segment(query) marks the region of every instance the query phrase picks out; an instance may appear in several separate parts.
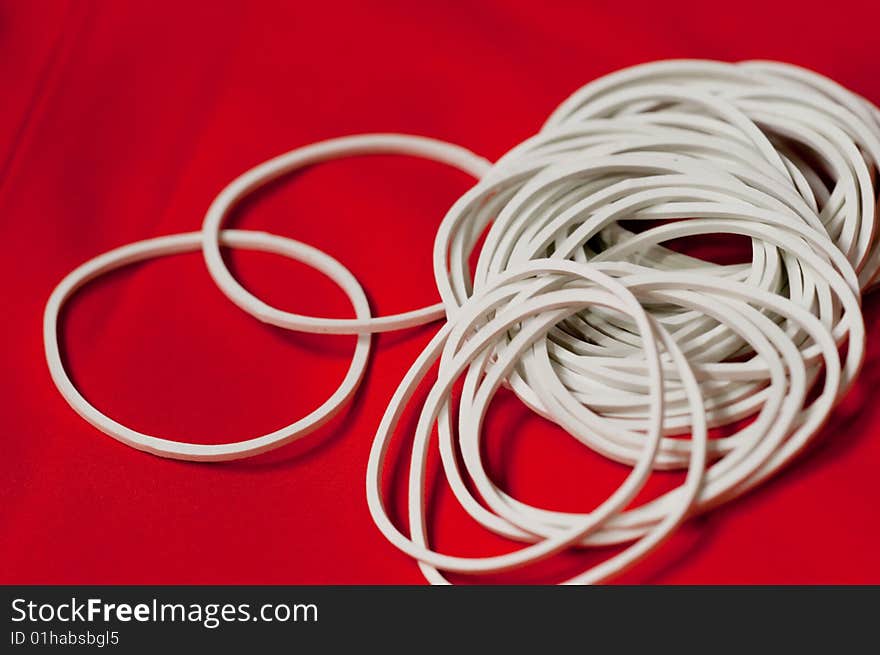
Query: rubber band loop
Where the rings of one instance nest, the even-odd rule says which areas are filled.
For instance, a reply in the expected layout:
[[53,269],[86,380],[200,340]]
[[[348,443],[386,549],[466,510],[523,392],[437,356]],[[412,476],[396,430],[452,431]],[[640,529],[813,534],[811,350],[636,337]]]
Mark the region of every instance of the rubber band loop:
[[[167,458],[197,461],[221,461],[253,456],[299,439],[322,425],[336,414],[351,398],[358,386],[365,370],[370,348],[370,337],[367,333],[358,336],[351,363],[340,385],[328,399],[306,416],[285,427],[262,436],[225,444],[202,444],[183,442],[147,435],[127,427],[102,413],[88,402],[76,388],[66,371],[60,353],[57,330],[58,316],[66,300],[86,283],[123,266],[154,258],[198,250],[202,243],[202,232],[192,232],[161,237],[138,242],[112,250],[80,266],[63,279],[52,293],[45,309],[43,325],[45,352],[51,376],[62,396],[77,413],[102,432],[134,448]],[[225,246],[275,253],[304,263],[327,275],[347,294],[358,317],[366,320],[370,314],[367,298],[354,276],[337,261],[323,252],[294,240],[255,231],[227,230],[220,233],[220,243]]]
[[376,154],[389,154],[414,156],[447,164],[479,179],[491,167],[489,162],[458,146],[429,138],[398,134],[367,134],[327,140],[294,150],[267,161],[244,173],[224,188],[211,205],[204,220],[202,229],[204,258],[210,275],[223,293],[235,304],[261,321],[287,329],[315,333],[350,334],[381,332],[413,327],[439,319],[444,315],[444,307],[440,304],[383,317],[348,319],[333,319],[305,316],[278,309],[260,300],[248,291],[232,276],[220,253],[218,234],[224,220],[233,206],[253,191],[275,179],[298,169],[318,163],[346,157]]

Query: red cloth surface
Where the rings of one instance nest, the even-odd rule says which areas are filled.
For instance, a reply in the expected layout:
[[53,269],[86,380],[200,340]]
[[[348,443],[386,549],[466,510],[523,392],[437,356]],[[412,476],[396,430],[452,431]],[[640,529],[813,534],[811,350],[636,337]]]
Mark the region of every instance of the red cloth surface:
[[[421,583],[417,565],[385,541],[368,516],[363,477],[373,434],[394,388],[437,326],[380,336],[356,402],[324,428],[292,446],[249,460],[213,465],[165,460],[128,448],[90,427],[69,408],[50,381],[42,350],[41,315],[51,289],[73,267],[110,248],[144,238],[197,229],[212,198],[228,181],[257,162],[313,140],[367,131],[404,131],[451,140],[492,159],[536,131],[554,106],[586,81],[626,65],[665,57],[776,58],[812,67],[880,103],[877,51],[880,5],[870,0],[836,5],[745,0],[735,3],[633,3],[453,2],[434,7],[414,3],[3,2],[0,6],[0,217],[4,297],[0,509],[0,583]],[[207,443],[241,439],[274,430],[315,408],[342,378],[355,339],[291,334],[262,325],[229,303],[213,285],[197,252],[137,265],[89,285],[72,300],[62,322],[63,346],[75,381],[94,404],[125,424],[156,435]],[[869,351],[863,375],[811,450],[782,475],[736,502],[690,522],[648,559],[618,579],[630,583],[880,583],[880,484],[880,405],[877,401],[880,302],[866,299]],[[377,156],[322,165],[271,186],[241,206],[230,224],[295,237],[335,255],[361,280],[378,314],[435,302],[430,256],[434,231],[446,209],[472,182],[437,163]],[[614,488],[628,470],[598,457],[502,393],[488,418],[487,453],[493,473],[510,492],[546,507],[585,512]],[[344,294],[317,273],[274,256],[235,252],[229,256],[242,283],[269,302],[299,312],[347,316]],[[437,547],[456,554],[496,554],[513,546],[476,528],[441,485],[432,515]],[[556,582],[609,552],[569,553],[539,567],[481,581]],[[677,473],[654,476],[643,500],[680,481]],[[403,465],[389,484],[399,514]]]

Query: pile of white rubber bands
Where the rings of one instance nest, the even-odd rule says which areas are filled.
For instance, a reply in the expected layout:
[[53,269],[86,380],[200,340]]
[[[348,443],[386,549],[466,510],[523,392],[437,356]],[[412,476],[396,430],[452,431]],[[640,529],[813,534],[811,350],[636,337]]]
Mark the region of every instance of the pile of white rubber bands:
[[[876,236],[877,174],[880,163],[880,110],[860,96],[809,70],[774,62],[662,61],[622,70],[586,85],[559,106],[538,134],[513,148],[494,165],[460,147],[421,137],[386,134],[345,137],[300,148],[257,166],[227,185],[209,208],[201,231],[150,239],[112,250],[75,269],[54,289],[45,311],[44,338],[50,374],[67,402],[94,427],[135,448],[177,459],[215,461],[247,457],[292,442],[326,422],[352,398],[365,371],[372,333],[446,320],[399,385],[379,426],[367,466],[366,496],[374,522],[391,543],[417,560],[428,581],[445,584],[444,572],[474,575],[517,569],[571,548],[625,544],[625,548],[568,582],[599,583],[647,555],[687,518],[737,497],[774,474],[810,443],[859,372],[866,342],[860,295],[878,281],[880,250]],[[211,445],[173,441],[134,431],[98,411],[75,388],[61,363],[57,318],[66,299],[89,280],[135,261],[201,249],[211,277],[231,301],[263,322],[303,332],[359,335],[351,364],[337,391],[312,413],[275,432],[234,443]],[[391,152],[441,161],[471,174],[479,181],[451,207],[437,231],[433,259],[440,304],[392,316],[374,318],[358,281],[333,257],[297,241],[261,232],[221,229],[234,204],[262,185],[299,168],[338,157]],[[481,458],[481,429],[488,405],[503,384],[525,404],[594,451],[632,468],[620,487],[590,513],[565,513],[528,505],[507,494],[488,476]],[[304,262],[332,278],[349,295],[356,319],[327,319],[284,312],[254,297],[233,278],[221,257],[221,246],[272,252]],[[426,465],[432,440],[436,442],[447,482],[462,508],[485,529],[524,545],[497,557],[460,557],[432,551],[426,519]],[[408,530],[394,524],[386,509],[381,488],[388,444],[421,385],[428,385],[413,438],[408,487]],[[745,237],[751,242],[751,263],[720,264],[671,250],[669,240],[718,234]],[[631,505],[653,470],[687,470],[681,486],[635,508]],[[731,426],[727,437],[708,439],[709,429]],[[636,233],[623,226],[645,221]]]

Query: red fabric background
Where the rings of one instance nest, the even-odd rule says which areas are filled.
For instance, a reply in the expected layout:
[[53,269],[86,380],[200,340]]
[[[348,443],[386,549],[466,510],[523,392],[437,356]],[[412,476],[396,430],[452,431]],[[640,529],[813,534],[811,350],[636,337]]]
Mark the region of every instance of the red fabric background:
[[[630,3],[456,2],[433,8],[414,3],[12,2],[0,3],[0,224],[3,240],[2,474],[0,478],[0,583],[421,583],[418,567],[384,540],[368,516],[363,489],[367,455],[375,428],[396,384],[435,327],[379,337],[366,381],[351,409],[303,442],[252,460],[210,466],[164,460],[125,447],[80,421],[52,386],[42,355],[41,313],[52,287],[73,267],[105,250],[135,240],[198,228],[210,200],[235,175],[270,156],[318,139],[366,131],[411,132],[451,140],[492,159],[535,131],[554,106],[584,82],[625,65],[665,57],[774,58],[811,66],[880,103],[877,51],[880,5],[871,0],[836,5],[742,0],[736,3]],[[226,301],[207,276],[198,253],[136,266],[91,284],[73,299],[63,321],[64,344],[75,380],[96,405],[130,426],[164,436],[209,442],[239,439],[278,428],[315,407],[342,377],[354,339],[295,335],[264,327]],[[880,339],[873,335],[864,375],[812,450],[784,475],[740,501],[687,524],[671,541],[619,581],[678,583],[880,583],[880,492],[875,475],[880,459],[880,405],[875,401]],[[435,301],[429,256],[434,230],[446,208],[471,182],[437,164],[382,156],[320,166],[264,191],[240,209],[233,224],[292,236],[333,253],[360,278],[377,312],[392,312]],[[506,487],[526,499],[562,509],[586,510],[613,487],[626,471],[591,454],[508,397],[499,398],[489,419],[489,457]],[[268,255],[236,253],[230,257],[242,282],[272,303],[297,311],[347,315],[345,296],[318,274]],[[511,546],[478,531],[443,490],[435,514],[438,546],[462,555],[499,552]],[[497,581],[552,582],[607,553],[572,554]],[[878,301],[865,301],[869,330],[880,321]],[[652,481],[648,496],[677,481],[668,474]]]

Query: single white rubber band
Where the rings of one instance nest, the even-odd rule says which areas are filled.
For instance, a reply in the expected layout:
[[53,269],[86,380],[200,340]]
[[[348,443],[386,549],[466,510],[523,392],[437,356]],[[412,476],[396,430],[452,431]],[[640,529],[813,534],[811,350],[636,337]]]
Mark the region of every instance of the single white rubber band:
[[[252,456],[273,449],[302,437],[325,423],[349,401],[357,388],[365,370],[370,348],[370,334],[358,335],[351,363],[340,385],[328,399],[306,416],[285,427],[265,435],[236,442],[220,444],[200,444],[183,442],[147,435],[127,427],[103,414],[86,400],[71,381],[62,361],[58,340],[58,315],[66,300],[86,283],[117,268],[152,258],[198,250],[202,243],[202,232],[192,232],[161,237],[138,242],[112,250],[85,263],[66,276],[53,291],[45,309],[43,325],[46,358],[53,381],[69,405],[88,422],[106,434],[134,448],[167,458],[198,461],[222,461]],[[220,243],[225,246],[275,253],[307,264],[334,280],[347,294],[358,317],[366,320],[370,314],[367,298],[354,276],[332,257],[314,248],[290,239],[255,231],[228,230],[220,233]]]

